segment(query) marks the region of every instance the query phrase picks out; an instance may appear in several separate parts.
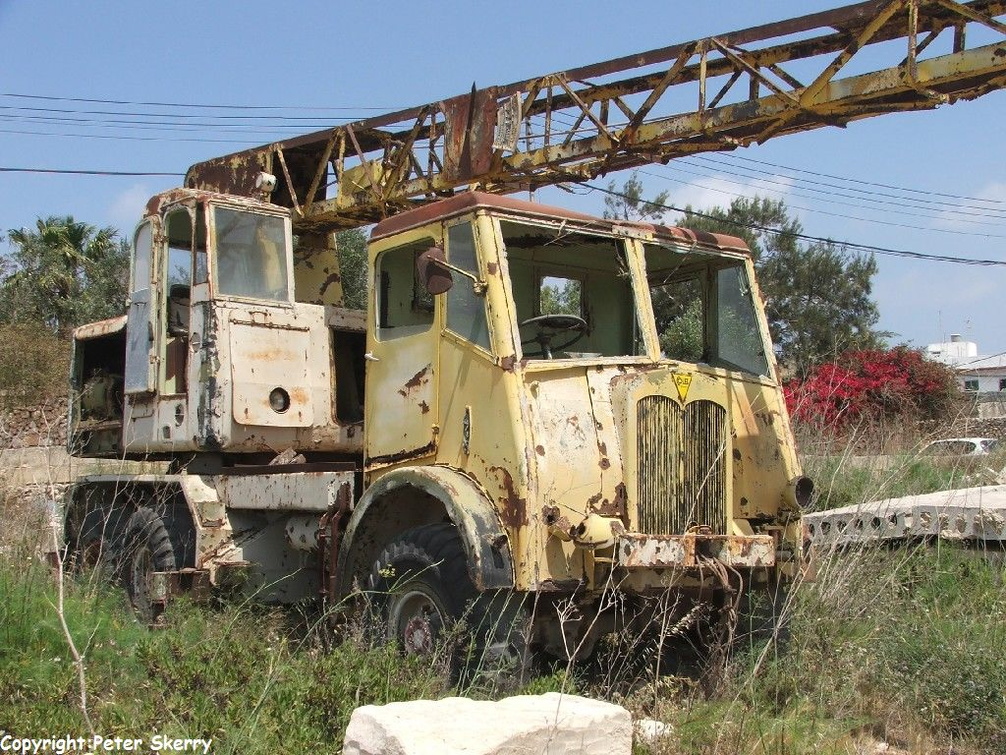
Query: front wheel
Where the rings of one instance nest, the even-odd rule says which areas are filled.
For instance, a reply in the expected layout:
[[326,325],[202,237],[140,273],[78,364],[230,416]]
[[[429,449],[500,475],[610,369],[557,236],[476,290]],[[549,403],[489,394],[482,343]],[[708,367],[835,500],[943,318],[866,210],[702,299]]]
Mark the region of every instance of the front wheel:
[[441,652],[454,678],[471,680],[481,672],[522,664],[526,656],[524,635],[527,629],[521,599],[509,592],[480,593],[470,578],[467,559],[458,529],[452,524],[433,524],[408,530],[387,545],[375,561],[368,581],[376,620],[383,625],[388,640],[395,643],[404,653],[437,656]]
[[462,619],[467,607],[478,595],[468,574],[466,557],[456,527],[447,523],[415,528],[404,533],[387,545],[375,561],[369,580],[375,609],[386,630],[387,639],[397,643],[404,653],[432,654],[445,631]]
[[117,562],[119,577],[124,584],[132,606],[138,617],[148,624],[157,624],[161,620],[164,609],[167,585],[156,578],[154,573],[175,571],[176,565],[175,552],[166,526],[160,516],[149,508],[140,507],[127,520],[121,543],[121,549]]

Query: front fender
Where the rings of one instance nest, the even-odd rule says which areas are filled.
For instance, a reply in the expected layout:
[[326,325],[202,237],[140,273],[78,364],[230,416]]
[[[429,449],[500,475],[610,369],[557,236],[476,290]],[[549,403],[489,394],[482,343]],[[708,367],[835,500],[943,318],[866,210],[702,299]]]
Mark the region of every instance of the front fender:
[[448,517],[458,528],[468,560],[469,573],[478,590],[508,589],[514,586],[514,567],[509,541],[498,515],[487,495],[477,483],[457,470],[441,466],[422,466],[396,469],[386,473],[366,490],[352,513],[339,549],[338,569],[341,595],[348,593],[353,575],[349,566],[357,539],[366,528],[369,516],[376,503],[391,492],[403,487],[411,487],[433,497],[443,505]]

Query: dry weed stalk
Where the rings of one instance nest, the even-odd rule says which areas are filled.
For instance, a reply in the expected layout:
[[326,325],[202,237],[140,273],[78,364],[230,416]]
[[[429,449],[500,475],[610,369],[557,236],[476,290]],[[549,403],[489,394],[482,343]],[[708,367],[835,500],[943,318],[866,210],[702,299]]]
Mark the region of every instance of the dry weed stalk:
[[[57,592],[57,599],[54,608],[57,614],[62,631],[76,668],[79,693],[78,703],[81,712],[91,736],[95,737],[95,730],[88,709],[86,672],[84,657],[79,651],[74,640],[66,620],[64,605],[65,589],[65,581],[63,565],[63,557],[60,547],[55,547],[54,552],[55,564],[54,568]],[[49,524],[54,543],[59,543],[61,535],[61,528],[54,509]]]

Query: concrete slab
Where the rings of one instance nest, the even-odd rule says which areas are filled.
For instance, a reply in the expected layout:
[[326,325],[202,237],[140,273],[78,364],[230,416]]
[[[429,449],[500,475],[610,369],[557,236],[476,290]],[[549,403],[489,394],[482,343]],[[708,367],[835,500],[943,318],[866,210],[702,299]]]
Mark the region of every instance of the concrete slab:
[[834,544],[839,545],[910,538],[937,537],[950,540],[966,540],[1006,542],[1006,485],[976,487],[882,500],[803,515],[805,536],[816,545]]

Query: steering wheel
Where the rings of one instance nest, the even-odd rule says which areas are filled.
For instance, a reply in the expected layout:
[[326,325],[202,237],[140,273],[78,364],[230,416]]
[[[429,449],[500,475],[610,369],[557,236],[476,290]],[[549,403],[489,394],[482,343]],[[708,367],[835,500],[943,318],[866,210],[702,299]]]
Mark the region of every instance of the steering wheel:
[[[547,359],[553,359],[552,352],[565,349],[577,342],[585,335],[588,329],[588,323],[581,317],[569,314],[546,314],[527,319],[519,323],[519,328],[530,327],[536,328],[533,336],[521,341],[522,345],[537,343],[539,347],[538,351],[532,352],[524,351],[525,356],[543,356]],[[553,338],[564,333],[571,333],[572,337],[556,345],[551,342]]]

